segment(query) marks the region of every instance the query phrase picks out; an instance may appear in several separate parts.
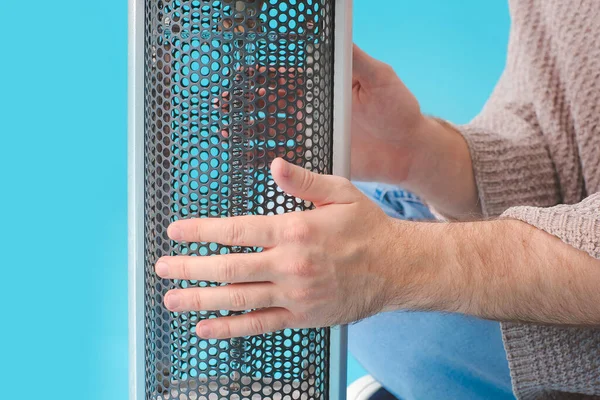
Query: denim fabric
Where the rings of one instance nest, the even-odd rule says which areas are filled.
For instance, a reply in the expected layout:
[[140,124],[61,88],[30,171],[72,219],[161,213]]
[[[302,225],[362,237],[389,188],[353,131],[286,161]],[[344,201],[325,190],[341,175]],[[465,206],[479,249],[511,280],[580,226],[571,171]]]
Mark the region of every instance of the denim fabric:
[[[389,391],[400,400],[445,399],[459,399],[463,400],[478,399],[514,399],[508,365],[498,323],[455,314],[409,312],[393,312],[378,315],[350,326],[349,333],[350,350],[356,359]],[[374,183],[355,182],[356,186],[375,202],[391,217],[414,220],[430,220],[435,218],[425,205],[414,195],[394,186]]]
[[428,208],[417,196],[407,191],[401,189],[395,186],[384,184],[360,182],[354,182],[354,185],[358,188],[372,200],[378,204],[386,214],[394,218],[406,220],[431,220],[435,218]]

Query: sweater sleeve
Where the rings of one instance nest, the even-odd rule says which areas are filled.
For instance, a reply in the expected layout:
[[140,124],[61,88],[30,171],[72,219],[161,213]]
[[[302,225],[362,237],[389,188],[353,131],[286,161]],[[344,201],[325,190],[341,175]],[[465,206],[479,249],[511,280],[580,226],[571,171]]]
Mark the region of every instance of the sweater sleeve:
[[[579,328],[543,326],[503,323],[503,334],[515,390],[518,397],[525,399],[560,398],[570,398],[567,393],[583,395],[600,396],[600,330],[596,328],[583,329]],[[572,205],[560,205],[552,208],[520,207],[511,208],[503,214],[503,218],[518,219],[556,236],[566,243],[588,254],[596,259],[600,259],[600,193],[596,193],[578,204]]]
[[530,105],[513,103],[497,104],[497,100],[490,103],[478,117],[468,125],[458,127],[469,147],[480,204],[484,217],[497,217],[512,206],[531,205],[541,207],[549,207],[561,203],[560,187],[555,169],[544,139],[535,121],[535,115]]
[[566,243],[586,253],[595,258],[600,259],[600,193],[595,193],[576,205],[561,205],[549,208],[527,207],[513,207],[505,212],[502,217],[520,220],[556,236]]
[[494,90],[480,114],[467,124],[455,127],[462,135],[468,144],[478,191],[480,204],[485,217],[497,217],[510,207],[521,205],[529,205],[547,207],[561,203],[561,191],[557,173],[543,132],[538,119],[541,109],[547,106],[546,74],[540,72],[540,50],[537,43],[530,40],[531,19],[535,19],[535,15],[523,15],[517,12],[513,14],[514,20],[510,35],[505,69]]
[[[559,39],[553,36],[556,21],[549,18],[562,2],[518,1],[511,2],[512,27],[505,69],[492,95],[479,115],[467,125],[456,127],[467,143],[470,151],[480,203],[484,216],[518,219],[556,236],[566,243],[600,260],[600,194],[594,194],[577,204],[557,205],[581,201],[585,189],[579,176],[568,173],[568,165],[558,164],[569,156],[564,149],[553,148],[554,161],[548,143],[555,145],[570,123],[568,113],[563,113],[565,84],[559,73],[557,57]],[[569,399],[600,398],[600,328],[585,328],[502,323],[502,331],[516,396],[520,399]],[[568,184],[582,189],[575,195],[566,190]],[[564,176],[559,182],[558,171]]]

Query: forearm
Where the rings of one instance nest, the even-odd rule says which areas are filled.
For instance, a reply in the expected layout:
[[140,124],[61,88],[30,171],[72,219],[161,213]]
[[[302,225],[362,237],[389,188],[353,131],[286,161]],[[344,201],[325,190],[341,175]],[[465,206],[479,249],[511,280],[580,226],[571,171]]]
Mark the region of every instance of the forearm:
[[419,195],[438,211],[449,218],[460,220],[477,218],[481,216],[481,212],[469,149],[461,134],[445,123],[432,118],[425,118],[418,136],[419,143],[415,146],[415,155],[406,178],[401,184],[407,189]]
[[398,306],[409,303],[414,308],[464,313],[492,320],[568,325],[600,325],[600,261],[564,243],[557,238],[522,222],[511,220],[499,220],[487,222],[444,224],[412,224],[408,226],[398,225],[398,229],[414,231],[405,236],[412,242],[402,246],[398,260],[413,258],[415,267],[412,274],[417,287],[412,292],[413,299],[406,299],[406,293],[399,293],[395,302]]

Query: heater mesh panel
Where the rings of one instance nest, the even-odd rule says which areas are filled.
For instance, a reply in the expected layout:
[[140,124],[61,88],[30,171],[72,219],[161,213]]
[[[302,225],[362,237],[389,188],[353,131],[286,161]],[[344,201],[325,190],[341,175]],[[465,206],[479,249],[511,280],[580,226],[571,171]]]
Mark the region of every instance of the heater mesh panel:
[[177,219],[255,215],[268,215],[310,209],[312,205],[284,194],[278,189],[269,173],[269,164],[277,156],[316,172],[332,173],[334,0],[223,0],[169,1],[145,0],[145,333],[146,399],[208,400],[229,399],[327,399],[328,389],[329,329],[289,330],[260,336],[217,341],[200,339],[195,334],[195,324],[202,319],[231,315],[227,311],[214,312],[172,313],[163,307],[163,296],[169,289],[217,285],[209,282],[162,280],[154,274],[154,264],[163,255],[213,256],[221,254],[256,252],[262,249],[231,247],[205,243],[181,244],[169,241],[166,232],[169,224]]

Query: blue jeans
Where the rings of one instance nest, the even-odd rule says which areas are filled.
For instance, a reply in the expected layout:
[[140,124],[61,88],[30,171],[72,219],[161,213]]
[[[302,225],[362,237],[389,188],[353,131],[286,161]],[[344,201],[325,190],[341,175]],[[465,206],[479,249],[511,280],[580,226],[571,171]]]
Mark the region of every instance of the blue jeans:
[[[442,399],[514,399],[508,365],[498,323],[455,314],[408,312],[394,312],[377,315],[349,327],[350,351],[369,373],[397,398],[403,400]],[[426,206],[414,195],[393,186],[371,183],[355,183],[356,186],[380,206],[389,215],[394,218],[416,220],[430,220],[434,217]]]

